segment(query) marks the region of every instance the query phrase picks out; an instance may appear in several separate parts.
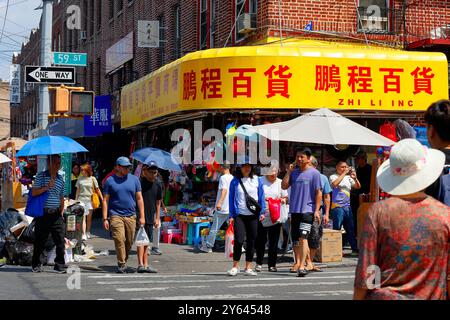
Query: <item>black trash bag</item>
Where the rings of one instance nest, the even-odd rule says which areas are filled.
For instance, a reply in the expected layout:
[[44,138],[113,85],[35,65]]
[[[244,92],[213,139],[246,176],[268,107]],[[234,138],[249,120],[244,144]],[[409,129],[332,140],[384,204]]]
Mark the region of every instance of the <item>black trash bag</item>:
[[11,233],[10,229],[21,222],[22,222],[22,218],[18,211],[14,209],[8,209],[7,211],[0,214],[0,258],[5,257],[5,245],[7,240],[15,239],[15,236]]
[[35,238],[35,220],[33,220],[30,225],[27,226],[24,230],[19,238],[21,241],[29,243],[34,244]]
[[84,208],[81,204],[77,203],[71,206],[67,207],[67,210],[72,214],[74,214],[78,216],[83,216],[84,214]]
[[33,251],[34,248],[32,244],[26,243],[21,241],[11,240],[6,242],[5,247],[8,254],[8,263],[13,265],[26,266],[31,266],[32,263]]

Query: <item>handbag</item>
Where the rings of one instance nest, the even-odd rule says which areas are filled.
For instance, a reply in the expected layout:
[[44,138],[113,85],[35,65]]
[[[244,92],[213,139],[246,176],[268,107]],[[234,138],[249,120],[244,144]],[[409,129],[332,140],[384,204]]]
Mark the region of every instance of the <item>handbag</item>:
[[94,210],[99,208],[100,206],[100,200],[95,188],[94,179],[92,179],[92,195],[91,197],[92,207]]
[[255,215],[259,215],[259,214],[261,211],[261,207],[258,202],[257,200],[250,196],[245,188],[241,179],[239,179],[239,182],[245,194],[246,206],[250,212],[251,212]]
[[44,214],[44,207],[49,195],[49,192],[47,191],[38,196],[34,196],[32,195],[32,191],[31,189],[28,193],[27,206],[26,204],[25,213],[26,215],[34,218],[38,218],[43,216]]

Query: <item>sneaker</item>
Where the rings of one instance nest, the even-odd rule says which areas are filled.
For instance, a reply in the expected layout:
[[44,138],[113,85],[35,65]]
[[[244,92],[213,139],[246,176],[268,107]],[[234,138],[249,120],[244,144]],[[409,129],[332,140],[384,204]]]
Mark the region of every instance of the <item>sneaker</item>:
[[352,250],[352,253],[349,255],[352,257],[358,257],[359,255],[359,250]]
[[202,247],[204,246],[200,247],[200,251],[207,253],[212,253],[212,248],[206,247]]
[[262,272],[262,265],[256,265],[255,270],[257,272]]
[[127,273],[126,272],[126,266],[119,266],[117,269],[116,273],[121,274]]
[[243,246],[242,248],[242,253],[245,253],[246,251],[246,250]]
[[82,240],[86,241],[87,239],[87,238],[86,234],[83,234],[82,236]]
[[33,273],[42,273],[43,271],[42,267],[40,266],[35,266],[37,267],[33,267],[32,270]]
[[293,253],[293,249],[291,248],[290,248],[286,250],[286,254],[292,254]]
[[305,277],[308,273],[308,271],[304,269],[299,269],[297,272],[297,277]]
[[245,269],[244,274],[244,275],[249,276],[257,276],[257,274],[254,270],[250,269]]
[[155,269],[149,266],[148,267],[144,269],[144,273],[156,273],[159,272]]
[[92,237],[91,233],[87,233],[86,237],[87,235],[87,239],[91,239]]
[[271,272],[277,272],[277,268],[275,267],[270,267],[268,271]]
[[55,265],[54,267],[54,271],[56,271],[58,273],[63,274],[67,273],[67,268],[65,266]]
[[162,253],[159,248],[152,248],[151,251],[151,255],[162,255]]
[[234,267],[227,272],[229,276],[238,276],[236,275],[240,272],[239,268],[234,268]]
[[146,269],[144,266],[140,265],[139,265],[137,269],[137,273],[144,273]]

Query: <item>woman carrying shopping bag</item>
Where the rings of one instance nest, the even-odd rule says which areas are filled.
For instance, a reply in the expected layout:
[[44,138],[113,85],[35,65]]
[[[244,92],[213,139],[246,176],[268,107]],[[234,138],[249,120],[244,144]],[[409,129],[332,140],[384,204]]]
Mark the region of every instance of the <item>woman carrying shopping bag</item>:
[[255,244],[258,226],[258,221],[264,220],[265,204],[264,193],[262,183],[260,178],[253,174],[253,167],[247,158],[244,164],[238,164],[235,176],[230,185],[229,203],[230,217],[229,222],[234,225],[234,239],[233,262],[233,267],[228,271],[228,275],[235,276],[240,272],[239,263],[242,253],[242,248],[245,237],[246,239],[246,264],[244,274],[248,276],[256,276],[257,274],[252,268]]
[[82,239],[86,240],[91,238],[90,230],[91,231],[92,218],[93,210],[97,209],[100,205],[100,201],[103,201],[103,196],[101,192],[97,181],[93,174],[92,167],[88,164],[84,164],[86,165],[81,166],[81,174],[77,181],[76,187],[77,187],[76,195],[75,199],[81,202],[84,207],[83,228],[82,226],[83,234]]
[[281,218],[281,205],[285,206],[287,201],[288,195],[286,190],[282,190],[281,185],[281,179],[277,178],[279,171],[279,166],[277,162],[272,162],[271,167],[266,169],[265,175],[262,179],[263,188],[266,202],[265,219],[259,222],[256,243],[256,252],[257,256],[256,261],[256,271],[261,273],[266,244],[268,239],[269,252],[268,253],[268,272],[277,272],[276,266],[277,256],[277,248],[281,230],[281,224],[287,217]]

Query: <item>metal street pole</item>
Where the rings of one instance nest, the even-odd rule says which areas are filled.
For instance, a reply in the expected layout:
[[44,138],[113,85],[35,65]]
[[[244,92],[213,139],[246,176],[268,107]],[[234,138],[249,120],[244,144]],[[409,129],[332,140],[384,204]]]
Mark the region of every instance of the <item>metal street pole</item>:
[[[41,42],[40,65],[47,66],[51,66],[52,60],[51,61],[52,47],[52,35],[53,13],[53,0],[43,0],[43,10],[41,22]],[[38,130],[37,136],[41,136],[48,135],[48,116],[50,112],[50,101],[48,85],[41,84],[39,91],[39,103]],[[38,173],[46,168],[46,157],[38,156]]]
[[[53,13],[53,0],[43,0],[43,10],[41,24],[41,46],[40,65],[47,66],[51,66],[52,61],[51,57],[52,51],[52,35]],[[47,131],[48,127],[48,116],[50,112],[50,101],[48,85],[40,85],[39,98],[39,110],[38,127],[39,129]]]

